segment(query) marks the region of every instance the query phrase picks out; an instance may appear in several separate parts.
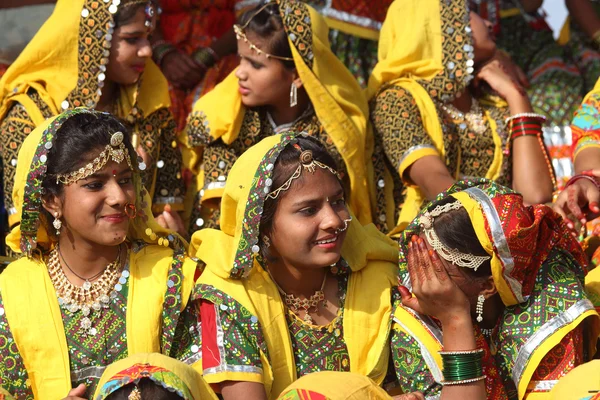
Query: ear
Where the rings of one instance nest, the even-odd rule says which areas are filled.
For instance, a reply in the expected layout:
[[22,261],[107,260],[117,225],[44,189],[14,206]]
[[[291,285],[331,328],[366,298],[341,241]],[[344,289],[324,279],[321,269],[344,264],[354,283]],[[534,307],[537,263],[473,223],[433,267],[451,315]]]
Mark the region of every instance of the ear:
[[295,70],[294,74],[294,78],[293,82],[299,90],[303,85],[303,83],[297,72]]
[[481,294],[487,299],[493,296],[498,292],[492,276],[490,276],[486,278],[481,280],[480,287],[480,294]]
[[43,198],[42,203],[43,208],[51,214],[51,215],[60,217],[63,213],[62,214],[63,203],[61,198],[57,196],[52,195],[48,195]]

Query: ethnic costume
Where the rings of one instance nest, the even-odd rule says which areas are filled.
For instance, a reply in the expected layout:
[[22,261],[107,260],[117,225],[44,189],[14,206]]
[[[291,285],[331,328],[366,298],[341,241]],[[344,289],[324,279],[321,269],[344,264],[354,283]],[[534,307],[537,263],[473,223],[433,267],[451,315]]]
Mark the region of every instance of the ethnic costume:
[[[193,57],[198,56],[200,52],[210,46],[212,42],[225,34],[235,22],[234,8],[238,0],[220,0],[216,1],[198,0],[160,0],[161,12],[159,24],[165,43],[157,45],[158,51],[157,63],[172,49],[176,49]],[[179,130],[184,129],[187,117],[191,111],[194,102],[211,90],[229,74],[239,63],[237,57],[232,54],[219,59],[212,58],[213,65],[205,65],[206,70],[202,79],[196,86],[186,91],[170,86],[171,109]]]
[[[106,79],[106,70],[114,28],[114,13],[126,7],[130,1],[59,0],[53,13],[30,43],[0,80],[0,136],[2,140],[2,153],[5,206],[10,216],[9,223],[11,227],[19,222],[20,211],[15,208],[11,198],[18,152],[26,136],[46,119],[70,108],[82,106],[93,108],[97,105]],[[135,139],[153,161],[143,173],[144,183],[150,192],[154,208],[161,211],[164,204],[171,204],[174,210],[183,210],[184,187],[181,178],[181,155],[176,142],[175,123],[168,109],[170,105],[167,81],[154,63],[148,60],[140,81],[135,85],[119,88],[119,95],[112,114],[126,121]],[[148,19],[155,11],[151,6],[146,10]]]
[[[236,76],[232,73],[210,93],[200,99],[195,105],[187,126],[187,135],[183,140],[194,153],[190,157],[190,169],[198,174],[198,185],[199,195],[191,219],[191,232],[201,228],[218,226],[218,208],[216,204],[221,197],[231,166],[247,149],[264,138],[283,131],[304,132],[318,139],[333,156],[340,167],[344,180],[350,187],[350,207],[362,223],[370,222],[371,217],[368,180],[372,174],[370,158],[373,148],[367,126],[368,107],[360,88],[349,72],[329,49],[326,22],[315,10],[301,2],[282,0],[278,3],[296,69],[312,104],[305,111],[295,122],[281,126],[276,126],[264,108],[247,109],[243,106]],[[240,27],[239,37],[244,34]]]
[[290,384],[305,374],[325,370],[354,372],[368,377],[380,385],[386,374],[389,357],[388,335],[394,302],[397,279],[395,263],[397,259],[396,246],[372,225],[363,226],[356,220],[346,224],[347,233],[342,250],[342,258],[330,268],[330,273],[337,275],[339,283],[339,314],[328,326],[316,326],[301,320],[285,303],[275,282],[271,277],[259,253],[259,230],[265,198],[274,188],[270,187],[274,164],[284,147],[295,144],[295,137],[284,134],[266,138],[243,154],[231,170],[223,196],[221,220],[221,230],[204,229],[194,233],[190,252],[206,263],[206,268],[196,284],[193,298],[200,301],[202,324],[202,346],[204,377],[207,382],[240,381],[258,382],[263,384],[269,399],[274,399]]
[[[123,256],[123,268],[119,269],[120,261],[107,270],[113,277],[104,281],[101,295],[90,303],[80,304],[66,291],[69,287],[76,292],[97,289],[96,283],[86,282],[81,288],[75,287],[68,281],[56,259],[58,249],[41,220],[42,182],[46,174],[46,161],[51,157],[54,138],[63,123],[73,115],[93,112],[79,108],[64,113],[40,125],[25,140],[19,155],[14,194],[15,206],[22,210],[21,224],[16,226],[6,239],[13,251],[28,255],[9,265],[0,277],[0,341],[6,344],[0,353],[0,387],[19,399],[46,398],[63,398],[72,387],[85,383],[91,396],[105,365],[130,355],[142,352],[160,352],[178,357],[191,364],[197,361],[197,349],[190,338],[198,329],[198,319],[193,308],[186,309],[198,265],[184,255],[186,243],[175,234],[160,227],[152,217],[149,197],[137,172],[133,176],[136,198],[132,208],[137,210],[130,222],[127,242],[121,246],[118,261]],[[112,133],[111,144],[97,157],[132,164],[121,133]],[[103,165],[94,161],[80,171],[56,178],[70,181],[86,171],[93,173]]]
[[[525,207],[521,196],[491,181],[482,179],[457,182],[448,191],[439,195],[437,201],[450,198],[456,199],[452,204],[467,211],[478,240],[489,256],[492,276],[500,298],[505,307],[494,329],[490,332],[483,330],[474,322],[477,347],[483,350],[483,371],[488,399],[533,399],[546,396],[556,381],[578,365],[587,361],[593,356],[598,335],[598,314],[585,294],[583,285],[586,268],[585,255],[559,215],[544,205]],[[440,393],[441,361],[438,353],[441,349],[441,329],[433,318],[418,314],[400,306],[396,311],[392,342],[396,371],[404,392],[422,390],[427,397]],[[408,244],[412,235],[426,230],[431,217],[427,218],[435,206],[435,202],[429,204],[403,233],[400,249],[400,267],[405,285],[410,286],[407,264]],[[428,242],[435,247],[430,238],[426,235]],[[447,250],[451,254],[459,250]]]
[[[116,391],[127,385],[133,384],[134,388],[128,398],[133,399],[148,398],[137,386],[141,379],[149,379],[157,385],[171,392],[177,393],[183,400],[217,400],[215,395],[198,371],[176,360],[158,353],[141,353],[116,362],[107,367],[103,374],[93,399],[98,400],[103,400]],[[136,395],[136,387],[139,397],[131,397]]]
[[511,181],[511,161],[506,122],[508,107],[503,100],[493,96],[473,97],[473,109],[467,114],[459,113],[448,104],[456,94],[462,92],[472,79],[474,51],[468,10],[464,0],[441,1],[433,0],[402,0],[392,4],[382,28],[379,47],[379,62],[370,79],[368,92],[376,142],[381,147],[394,181],[379,181],[377,186],[385,189],[389,199],[386,214],[394,217],[392,223],[388,222],[388,229],[405,227],[416,215],[425,199],[418,187],[406,180],[405,172],[417,159],[432,155],[440,157],[455,180],[465,177],[486,177],[509,185]]

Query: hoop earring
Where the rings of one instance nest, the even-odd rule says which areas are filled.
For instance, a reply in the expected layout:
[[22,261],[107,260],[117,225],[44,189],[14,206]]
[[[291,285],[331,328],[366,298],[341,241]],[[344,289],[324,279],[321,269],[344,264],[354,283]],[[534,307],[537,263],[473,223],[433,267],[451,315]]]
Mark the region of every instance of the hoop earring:
[[132,203],[126,203],[125,205],[125,209],[124,211],[128,218],[131,219],[135,218],[137,215],[137,210],[136,206]]
[[297,95],[297,89],[298,89],[295,83],[293,82],[292,82],[290,90],[290,107],[294,107],[296,106],[298,102]]
[[479,294],[476,306],[476,312],[477,316],[476,318],[477,322],[482,322],[483,320],[483,306],[485,299],[485,297],[481,294]]
[[54,216],[55,218],[52,224],[56,231],[56,236],[60,236],[60,231],[62,227],[62,222],[59,218],[59,213],[55,211]]

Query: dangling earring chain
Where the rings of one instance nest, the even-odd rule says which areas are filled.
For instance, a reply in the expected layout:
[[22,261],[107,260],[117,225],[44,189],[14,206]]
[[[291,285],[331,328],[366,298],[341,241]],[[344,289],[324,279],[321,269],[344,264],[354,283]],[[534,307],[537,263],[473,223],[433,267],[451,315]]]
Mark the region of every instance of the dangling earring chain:
[[485,299],[485,297],[481,294],[479,294],[476,306],[476,312],[477,316],[476,318],[477,322],[482,322],[483,320],[483,306]]
[[62,222],[59,218],[59,213],[55,211],[54,216],[55,218],[52,224],[56,231],[56,236],[58,236],[60,235],[60,231],[62,226]]
[[296,106],[298,102],[297,95],[297,89],[298,89],[295,83],[293,83],[291,84],[290,93],[290,107],[294,107]]
[[349,226],[349,224],[352,220],[353,219],[352,216],[348,219],[344,219],[344,227],[339,229],[336,229],[335,233],[336,235],[347,230]]

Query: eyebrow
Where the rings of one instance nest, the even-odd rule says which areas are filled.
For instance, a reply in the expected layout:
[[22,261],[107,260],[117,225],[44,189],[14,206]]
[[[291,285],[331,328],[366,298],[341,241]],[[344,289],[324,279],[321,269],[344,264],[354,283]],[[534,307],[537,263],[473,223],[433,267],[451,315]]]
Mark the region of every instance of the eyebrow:
[[[319,198],[311,198],[313,199],[309,199],[301,200],[292,204],[292,207],[298,207],[304,205],[314,204],[319,202],[322,200]],[[344,193],[342,188],[341,188],[332,196],[330,197],[335,198],[342,197]]]
[[245,59],[253,63],[264,65],[264,62],[263,62],[251,57],[242,55],[239,53],[238,52],[238,56],[243,59]]
[[120,32],[120,35],[141,35],[147,33],[147,31],[143,30],[139,30],[141,31],[124,32]]

